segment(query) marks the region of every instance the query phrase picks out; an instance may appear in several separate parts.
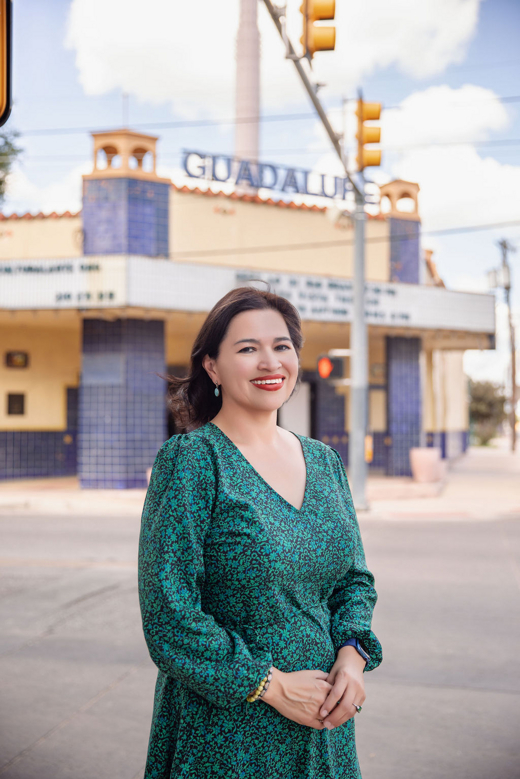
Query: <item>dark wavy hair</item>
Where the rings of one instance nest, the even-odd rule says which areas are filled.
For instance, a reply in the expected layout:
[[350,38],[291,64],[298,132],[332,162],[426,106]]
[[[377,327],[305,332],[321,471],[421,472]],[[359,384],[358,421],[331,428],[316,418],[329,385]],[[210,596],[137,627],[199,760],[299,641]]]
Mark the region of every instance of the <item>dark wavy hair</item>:
[[[167,398],[167,405],[174,419],[176,428],[179,432],[186,433],[212,420],[220,410],[222,405],[222,392],[217,398],[214,393],[215,387],[202,363],[205,354],[214,359],[218,357],[221,342],[225,337],[231,320],[239,313],[251,310],[272,309],[277,311],[284,317],[294,349],[299,357],[304,340],[301,328],[301,320],[298,311],[287,299],[269,291],[247,286],[233,289],[218,301],[208,314],[193,344],[188,373],[184,378],[171,375],[161,377],[168,381]],[[301,371],[294,389],[301,381]]]

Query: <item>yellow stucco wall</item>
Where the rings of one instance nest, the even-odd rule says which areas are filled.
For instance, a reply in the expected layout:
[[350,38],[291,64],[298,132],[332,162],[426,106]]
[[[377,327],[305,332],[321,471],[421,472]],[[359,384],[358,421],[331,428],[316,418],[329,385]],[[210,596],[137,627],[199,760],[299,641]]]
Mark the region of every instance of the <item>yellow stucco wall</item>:
[[[279,271],[329,275],[351,278],[353,274],[353,231],[351,223],[344,220],[334,224],[325,211],[314,211],[234,200],[224,197],[185,192],[172,188],[170,192],[170,252],[172,260]],[[82,255],[82,222],[79,216],[68,216],[7,219],[0,222],[0,260],[78,257]],[[390,245],[388,240],[389,224],[386,220],[368,219],[366,225],[367,242],[366,255],[366,276],[368,280],[389,281]]]
[[[0,430],[60,431],[66,429],[66,388],[79,385],[81,342],[80,320],[74,326],[65,328],[22,325],[0,326],[0,354],[1,358],[0,371]],[[5,363],[5,355],[6,351],[24,351],[29,353],[29,368],[6,368]],[[25,393],[25,415],[7,415],[7,397],[9,393]]]
[[456,431],[467,430],[469,426],[469,403],[467,393],[467,379],[463,367],[463,358],[464,352],[460,350],[431,350],[424,353],[423,425],[425,430],[434,432],[443,431]]
[[82,224],[80,216],[66,217],[68,216],[54,217],[10,219],[0,221],[0,260],[55,258],[70,258],[82,255]]
[[467,429],[469,426],[469,405],[467,393],[467,378],[464,372],[463,365],[463,351],[446,351],[443,353],[445,369],[445,376],[446,396],[449,400],[446,405],[445,418],[445,431],[458,431]]
[[[303,210],[180,191],[172,188],[170,198],[170,252],[173,260],[280,271],[353,277],[353,228],[344,222],[342,227],[335,226],[325,212]],[[366,276],[368,280],[389,281],[390,245],[384,238],[389,237],[389,224],[386,220],[368,219],[366,225],[367,242],[366,255]]]

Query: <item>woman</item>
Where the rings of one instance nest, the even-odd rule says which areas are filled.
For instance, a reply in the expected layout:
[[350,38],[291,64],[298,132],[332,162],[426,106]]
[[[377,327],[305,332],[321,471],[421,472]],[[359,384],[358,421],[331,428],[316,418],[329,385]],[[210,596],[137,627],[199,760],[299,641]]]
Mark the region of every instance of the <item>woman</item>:
[[299,313],[284,297],[246,286],[229,292],[212,308],[193,346],[189,376],[182,379],[170,377],[170,406],[181,428],[190,432],[173,435],[160,449],[154,465],[143,511],[139,550],[139,593],[145,639],[158,673],[145,779],[356,779],[361,776],[356,753],[354,719],[365,700],[363,674],[382,663],[382,647],[370,627],[377,596],[373,576],[368,569],[344,465],[337,451],[322,442],[277,427],[277,411],[293,393],[299,378],[299,356],[303,341]]

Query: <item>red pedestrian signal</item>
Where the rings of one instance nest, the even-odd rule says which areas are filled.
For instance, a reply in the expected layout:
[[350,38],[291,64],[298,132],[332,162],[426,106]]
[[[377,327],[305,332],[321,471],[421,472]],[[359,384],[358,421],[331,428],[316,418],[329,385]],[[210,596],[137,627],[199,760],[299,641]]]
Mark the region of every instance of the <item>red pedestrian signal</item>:
[[343,378],[344,372],[343,358],[333,357],[332,358],[327,355],[319,355],[317,362],[317,372],[321,379],[338,378]]
[[329,357],[323,357],[318,360],[318,372],[321,378],[328,378],[332,371],[334,367]]

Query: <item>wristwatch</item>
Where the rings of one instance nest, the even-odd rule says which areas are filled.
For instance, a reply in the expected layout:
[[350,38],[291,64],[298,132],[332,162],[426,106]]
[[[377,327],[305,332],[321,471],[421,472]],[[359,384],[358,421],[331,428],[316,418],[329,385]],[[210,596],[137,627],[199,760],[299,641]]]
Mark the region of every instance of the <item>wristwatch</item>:
[[370,656],[364,649],[357,638],[350,638],[339,647],[340,649],[345,646],[350,646],[348,645],[354,646],[360,655],[365,659],[367,664],[370,660]]

